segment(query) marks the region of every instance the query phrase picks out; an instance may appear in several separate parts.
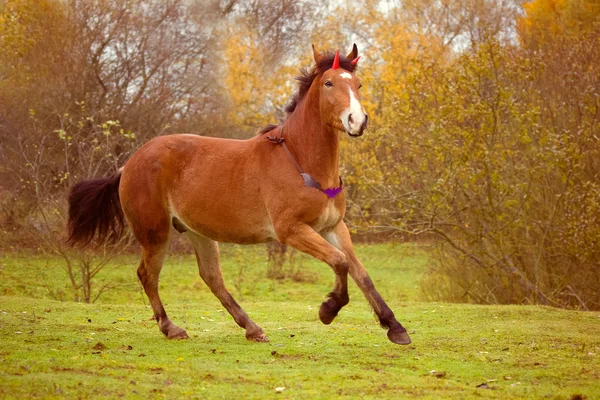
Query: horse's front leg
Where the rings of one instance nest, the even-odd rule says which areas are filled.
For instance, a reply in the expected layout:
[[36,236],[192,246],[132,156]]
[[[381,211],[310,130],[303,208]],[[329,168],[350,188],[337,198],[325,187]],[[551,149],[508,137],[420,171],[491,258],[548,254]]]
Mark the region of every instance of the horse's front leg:
[[342,250],[347,257],[350,275],[355,281],[371,305],[379,319],[381,326],[388,328],[388,337],[390,341],[399,344],[410,344],[411,340],[405,328],[397,321],[393,312],[387,305],[375,288],[373,283],[366,270],[355,255],[350,235],[345,223],[341,222],[331,234],[330,241],[337,242],[337,246]]
[[285,229],[276,229],[279,240],[328,264],[333,270],[336,276],[335,284],[332,292],[328,295],[328,299],[322,303],[319,312],[319,317],[324,324],[330,324],[334,319],[342,307],[346,305],[349,301],[347,285],[348,263],[346,255],[330,242],[330,234],[325,234],[323,238],[309,226],[304,224],[299,224],[292,226],[286,226]]

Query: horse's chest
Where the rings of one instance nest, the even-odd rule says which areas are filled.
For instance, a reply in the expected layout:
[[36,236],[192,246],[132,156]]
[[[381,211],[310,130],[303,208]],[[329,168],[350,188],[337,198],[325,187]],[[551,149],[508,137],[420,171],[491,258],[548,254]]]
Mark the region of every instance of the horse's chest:
[[328,201],[326,205],[317,218],[310,226],[317,232],[319,232],[330,229],[334,227],[342,220],[343,216],[339,209],[336,206],[334,201]]

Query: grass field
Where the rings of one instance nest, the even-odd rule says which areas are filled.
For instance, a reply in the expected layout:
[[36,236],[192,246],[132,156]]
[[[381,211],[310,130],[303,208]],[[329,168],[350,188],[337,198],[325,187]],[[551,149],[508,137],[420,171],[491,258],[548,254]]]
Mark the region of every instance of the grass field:
[[160,334],[136,279],[137,258],[130,256],[120,258],[98,278],[120,284],[91,305],[71,302],[69,285],[57,259],[20,255],[5,255],[0,261],[0,398],[110,398],[121,397],[158,398],[432,398],[548,398],[553,399],[600,398],[600,314],[569,311],[533,306],[481,306],[422,302],[418,281],[427,267],[427,251],[408,245],[369,245],[357,249],[375,284],[413,338],[411,346],[392,345],[378,324],[359,290],[351,283],[349,304],[329,327],[321,324],[318,318],[318,307],[333,285],[333,275],[327,266],[300,256],[296,262],[296,280],[275,281],[266,279],[266,253],[262,247],[222,247],[224,277],[233,295],[270,338],[270,343],[250,343],[200,279],[192,256],[170,256],[162,272],[161,295],[172,321],[186,329],[191,340],[169,341]]

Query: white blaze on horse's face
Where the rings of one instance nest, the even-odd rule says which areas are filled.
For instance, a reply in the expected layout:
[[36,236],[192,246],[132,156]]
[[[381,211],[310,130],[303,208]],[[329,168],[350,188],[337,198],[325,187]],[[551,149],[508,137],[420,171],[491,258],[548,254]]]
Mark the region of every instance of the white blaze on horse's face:
[[365,128],[366,114],[360,103],[354,94],[352,88],[349,88],[349,93],[350,103],[348,107],[343,111],[340,117],[346,131],[349,135],[354,136],[361,136]]
[[340,68],[335,70],[329,70],[324,73],[322,78],[321,95],[321,112],[323,120],[331,126],[344,131],[351,136],[361,136],[366,128],[368,117],[360,103],[358,90],[361,86],[357,77],[353,74]]

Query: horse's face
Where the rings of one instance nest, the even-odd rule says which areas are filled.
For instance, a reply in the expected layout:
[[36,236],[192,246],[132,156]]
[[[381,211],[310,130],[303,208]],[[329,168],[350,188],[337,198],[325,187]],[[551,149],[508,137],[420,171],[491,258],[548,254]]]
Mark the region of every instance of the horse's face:
[[[326,124],[347,133],[351,136],[361,136],[366,128],[368,117],[360,103],[359,90],[361,86],[359,79],[353,73],[343,67],[353,70],[359,59],[357,47],[355,43],[343,62],[341,68],[339,53],[337,51],[330,70],[328,69],[314,82],[319,85],[320,107],[321,120]],[[313,44],[313,54],[317,66],[324,61],[323,55],[317,51]]]
[[320,82],[320,106],[321,118],[323,122],[337,129],[345,131],[349,135],[355,137],[362,135],[367,126],[368,117],[360,103],[360,99],[359,90],[361,86],[359,79],[352,73],[341,68],[326,70],[321,77]]

